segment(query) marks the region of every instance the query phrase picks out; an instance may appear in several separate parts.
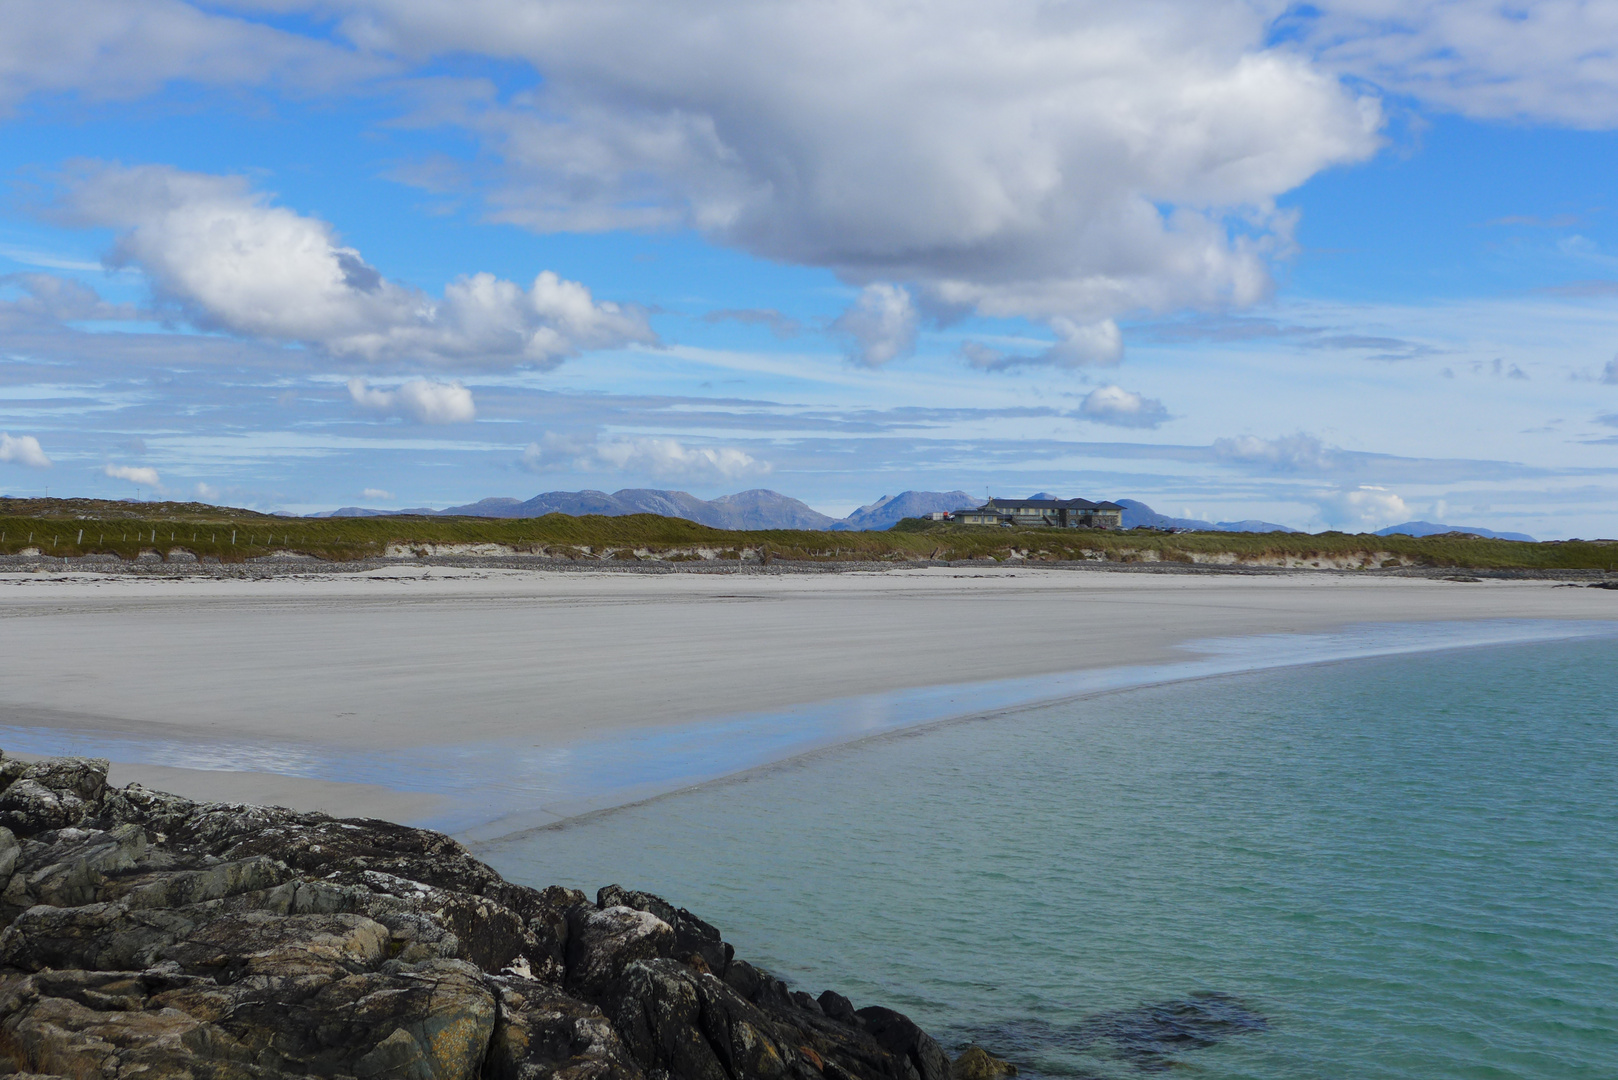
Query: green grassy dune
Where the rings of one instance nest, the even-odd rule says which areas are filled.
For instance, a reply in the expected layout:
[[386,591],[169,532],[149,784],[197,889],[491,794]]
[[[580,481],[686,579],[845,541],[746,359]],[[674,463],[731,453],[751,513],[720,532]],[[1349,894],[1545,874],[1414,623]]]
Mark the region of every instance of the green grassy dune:
[[1409,565],[1451,569],[1618,570],[1618,544],[1610,541],[1516,542],[1450,534],[1423,538],[1361,534],[1193,533],[990,528],[911,519],[886,532],[726,531],[653,515],[496,519],[465,517],[287,518],[194,503],[139,503],[62,499],[0,499],[0,556],[37,552],[62,558],[101,554],[130,559],[154,551],[166,557],[175,551],[235,563],[284,551],[340,562],[447,545],[494,545],[516,553],[564,558],[679,561],[701,559],[819,561],[1006,559],[1329,566],[1377,569]]

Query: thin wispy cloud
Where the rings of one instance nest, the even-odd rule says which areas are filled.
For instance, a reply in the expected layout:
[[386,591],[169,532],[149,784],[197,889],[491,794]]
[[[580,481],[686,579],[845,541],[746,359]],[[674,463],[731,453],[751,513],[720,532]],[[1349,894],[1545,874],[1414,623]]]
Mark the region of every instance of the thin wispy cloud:
[[804,327],[800,321],[773,309],[720,309],[707,312],[702,317],[704,322],[710,324],[733,322],[746,325],[767,327],[778,339],[791,339],[803,333]]
[[1301,432],[1296,434],[1267,439],[1250,435],[1217,439],[1212,445],[1213,453],[1223,461],[1278,472],[1318,472],[1333,467],[1338,457],[1327,449],[1318,438]]
[[1523,215],[1508,215],[1492,219],[1483,224],[1490,226],[1557,229],[1573,227],[1582,223],[1584,219],[1581,215],[1571,214],[1562,214],[1547,216],[1525,214]]
[[534,473],[570,469],[591,473],[616,473],[667,481],[700,481],[731,480],[766,475],[772,466],[733,446],[690,446],[674,439],[650,437],[608,438],[548,433],[541,439],[528,445],[519,459],[522,467]]

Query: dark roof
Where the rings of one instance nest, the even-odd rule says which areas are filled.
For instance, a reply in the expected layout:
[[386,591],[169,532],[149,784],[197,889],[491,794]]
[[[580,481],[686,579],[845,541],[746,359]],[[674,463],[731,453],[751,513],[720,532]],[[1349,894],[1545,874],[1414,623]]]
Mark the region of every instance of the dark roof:
[[1021,500],[993,498],[981,508],[986,510],[1023,508],[1050,511],[1062,509],[1079,510],[1110,510],[1123,511],[1123,506],[1109,502],[1096,503],[1083,499],[1057,500]]

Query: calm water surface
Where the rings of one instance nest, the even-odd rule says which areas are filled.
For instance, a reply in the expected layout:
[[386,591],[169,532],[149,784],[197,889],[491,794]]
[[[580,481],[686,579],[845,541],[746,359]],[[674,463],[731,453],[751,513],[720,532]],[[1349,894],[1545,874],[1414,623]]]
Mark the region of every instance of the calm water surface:
[[1323,665],[1131,691],[866,742],[719,784],[487,845],[479,852],[513,880],[594,888],[611,881],[660,893],[720,925],[741,954],[812,993],[835,987],[857,1003],[898,1007],[954,1045],[976,1038],[1038,1075],[1121,1078],[1163,1069],[1204,1078],[1522,1078],[1611,1080],[1618,1071],[1618,644],[1611,640],[1514,646]]

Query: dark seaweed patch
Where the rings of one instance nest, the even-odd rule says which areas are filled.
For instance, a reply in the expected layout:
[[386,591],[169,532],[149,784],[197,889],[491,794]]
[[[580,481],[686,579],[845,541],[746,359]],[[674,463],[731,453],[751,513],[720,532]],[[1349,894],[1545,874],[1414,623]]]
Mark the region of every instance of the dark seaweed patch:
[[1219,993],[1198,993],[1187,999],[1142,1006],[1100,1014],[1087,1020],[1084,1026],[1094,1032],[1097,1039],[1112,1043],[1120,1055],[1144,1065],[1159,1063],[1170,1055],[1215,1045],[1234,1035],[1267,1030],[1268,1020],[1235,997]]
[[[1014,1062],[1048,1058],[1051,1051],[1120,1058],[1141,1070],[1154,1071],[1174,1066],[1178,1054],[1214,1046],[1233,1036],[1268,1030],[1270,1021],[1237,997],[1219,992],[1197,992],[1185,998],[1093,1014],[1073,1024],[1061,1025],[1038,1019],[1009,1021],[971,1032],[971,1038]],[[1032,1074],[1082,1075],[1045,1065],[1024,1070]]]

